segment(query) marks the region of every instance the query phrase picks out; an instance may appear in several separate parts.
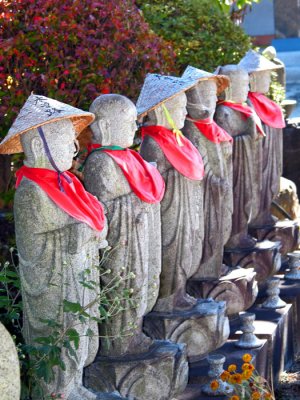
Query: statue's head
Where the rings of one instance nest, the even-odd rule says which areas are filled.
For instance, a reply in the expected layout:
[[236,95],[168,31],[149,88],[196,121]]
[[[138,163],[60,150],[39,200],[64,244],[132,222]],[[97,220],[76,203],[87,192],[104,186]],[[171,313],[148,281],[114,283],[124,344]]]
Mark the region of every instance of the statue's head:
[[96,117],[94,121],[91,125],[91,127],[93,134],[93,142],[104,146],[115,145],[125,148],[130,147],[133,143],[134,136],[137,129],[137,111],[135,105],[129,99],[124,96],[116,94],[104,94],[106,95],[101,95],[94,100],[90,107],[90,112],[94,113]]
[[172,127],[168,121],[166,114],[164,110],[163,105],[166,107],[169,113],[177,128],[180,129],[184,126],[185,119],[187,114],[187,98],[184,92],[181,92],[176,95],[154,109],[148,113],[147,120],[147,125],[158,125],[166,127],[167,129],[171,129]]
[[230,81],[229,87],[224,90],[225,100],[233,101],[238,103],[242,103],[246,101],[248,96],[249,88],[249,76],[247,71],[241,67],[237,65],[227,65],[219,68],[219,74],[225,75],[229,77]]
[[76,137],[74,126],[70,119],[63,119],[43,125],[38,129],[42,129],[42,134],[46,142],[46,146],[37,128],[32,129],[21,135],[20,139],[25,155],[24,164],[30,167],[51,169],[49,170],[55,170],[50,160],[51,157],[59,171],[65,171],[71,168],[73,159],[77,152]]
[[212,118],[214,114],[216,106],[217,98],[217,84],[215,80],[204,80],[199,82],[196,86],[186,92],[187,100],[187,110],[190,117],[194,119],[198,119],[202,120],[208,118]]
[[269,70],[262,70],[260,71],[256,71],[252,72],[249,74],[250,80],[250,91],[253,92],[257,92],[265,94],[269,91],[271,80],[271,71]]

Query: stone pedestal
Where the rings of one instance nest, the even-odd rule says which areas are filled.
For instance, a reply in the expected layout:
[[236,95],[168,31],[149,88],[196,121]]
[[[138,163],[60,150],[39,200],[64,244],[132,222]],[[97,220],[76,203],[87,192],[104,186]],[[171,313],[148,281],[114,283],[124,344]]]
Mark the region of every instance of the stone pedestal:
[[256,299],[258,291],[256,279],[256,273],[253,268],[246,269],[242,268],[233,268],[228,273],[217,280],[207,280],[189,279],[187,286],[187,290],[189,294],[197,298],[212,298],[217,301],[226,301],[226,314],[229,316],[234,315],[246,310],[253,305]]
[[274,242],[267,240],[256,243],[252,249],[242,249],[238,248],[228,249],[225,248],[224,255],[224,262],[231,267],[239,266],[245,268],[253,267],[257,275],[256,276],[259,286],[263,285],[266,280],[271,277],[280,269],[281,263],[281,257],[280,250],[281,246],[280,242]]
[[204,357],[210,352],[218,348],[224,344],[228,337],[229,333],[229,323],[226,314],[226,307],[225,302],[217,302],[211,299],[198,300],[196,304],[192,309],[184,311],[176,311],[167,313],[159,312],[152,312],[145,316],[144,321],[144,330],[148,336],[157,339],[168,339],[177,343],[186,343],[187,347],[187,354],[189,361],[195,361]]
[[280,254],[284,255],[295,250],[299,243],[299,226],[297,221],[283,220],[281,221],[277,221],[274,225],[254,226],[250,227],[250,233],[260,241],[266,240],[275,241],[280,241],[281,245]]
[[93,364],[85,369],[85,382],[86,386],[96,391],[109,392],[117,390],[123,397],[138,400],[163,400],[170,399],[183,392],[187,384],[188,378],[188,366],[186,358],[186,347],[182,344],[174,344],[168,341],[156,341],[150,348],[147,353],[134,355],[126,355],[122,357],[104,357],[98,356]]

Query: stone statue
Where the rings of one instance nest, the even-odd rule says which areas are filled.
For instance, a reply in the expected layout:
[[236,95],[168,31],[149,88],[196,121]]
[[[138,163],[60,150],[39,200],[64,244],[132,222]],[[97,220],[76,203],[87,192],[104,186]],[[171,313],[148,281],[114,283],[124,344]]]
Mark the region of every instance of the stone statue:
[[205,175],[202,183],[204,200],[204,232],[203,253],[200,265],[193,278],[201,278],[205,279],[214,278],[218,279],[222,272],[223,247],[228,240],[231,232],[232,206],[233,201],[232,194],[232,137],[213,121],[217,99],[217,93],[221,93],[229,83],[229,78],[218,75],[214,75],[189,66],[184,73],[182,77],[200,78],[199,84],[187,91],[187,107],[188,113],[183,130],[184,135],[196,146],[204,159]]
[[[94,366],[89,369],[88,378],[89,386],[99,388],[113,386],[124,396],[132,396],[139,400],[173,398],[172,394],[180,392],[186,386],[187,368],[184,351],[175,344],[170,351],[170,344],[155,341],[143,333],[142,327],[144,315],[151,311],[157,299],[159,287],[159,277],[161,270],[161,244],[160,201],[164,194],[164,182],[156,167],[144,161],[138,153],[128,148],[132,145],[137,126],[136,122],[137,114],[136,108],[130,100],[123,96],[115,94],[102,95],[95,99],[90,108],[91,112],[95,113],[96,119],[91,126],[93,133],[93,149],[85,162],[83,175],[86,188],[104,203],[108,222],[108,234],[107,238],[112,250],[104,265],[112,273],[103,275],[101,282],[108,285],[112,280],[121,278],[120,284],[110,296],[119,298],[121,308],[117,314],[100,325],[101,345],[100,354]],[[160,372],[150,379],[151,372],[153,368]],[[164,362],[171,363],[166,369]],[[103,375],[106,379],[99,379],[99,375]]]
[[226,245],[229,248],[239,248],[250,249],[255,246],[255,241],[248,233],[248,224],[252,216],[253,208],[253,194],[258,192],[257,186],[260,182],[254,167],[257,161],[254,157],[255,142],[258,138],[257,128],[254,119],[252,115],[244,115],[249,112],[243,104],[247,99],[249,83],[249,78],[247,72],[239,66],[233,65],[228,65],[220,68],[219,73],[230,77],[230,85],[225,91],[225,102],[219,104],[216,110],[215,117],[215,121],[233,137],[233,205],[232,228],[231,235]]
[[[189,179],[181,174],[172,166],[155,140],[146,134],[140,150],[142,156],[147,160],[156,162],[158,167],[166,182],[166,192],[161,205],[162,229],[162,267],[159,297],[154,309],[158,311],[168,311],[189,309],[196,304],[196,300],[186,293],[186,280],[195,273],[202,257],[203,221],[202,188],[200,181]],[[187,102],[185,93],[182,93],[171,99],[166,101],[165,106],[171,115],[178,129],[182,128],[186,117],[186,106]],[[161,106],[159,106],[148,113],[146,127],[142,129],[142,135],[147,131],[147,126],[160,126],[168,129],[172,129]]]
[[[261,163],[260,164],[260,173],[263,184],[260,191],[257,204],[255,204],[256,210],[255,214],[251,221],[252,226],[274,225],[276,220],[271,216],[271,205],[272,201],[279,191],[280,179],[282,172],[282,129],[285,125],[280,107],[263,95],[269,92],[271,80],[271,73],[272,69],[276,69],[278,66],[261,55],[256,52],[251,50],[245,56],[239,64],[249,73],[250,81],[250,91],[248,97],[248,101],[250,105],[256,112],[261,119],[266,136],[259,142]],[[264,115],[260,110],[267,108],[267,112]]]
[[[202,158],[196,147],[178,130],[183,127],[187,112],[186,108],[187,100],[184,91],[194,86],[196,82],[173,77],[153,74],[148,74],[144,83],[137,105],[140,116],[147,114],[141,133],[143,138],[140,151],[142,156],[149,161],[155,162],[166,183],[166,192],[161,204],[162,234],[162,269],[159,296],[153,311],[145,318],[145,329],[152,337],[161,338],[169,338],[174,341],[187,343],[189,359],[202,357],[207,352],[218,347],[227,335],[227,327],[222,308],[224,303],[219,303],[212,301],[197,300],[186,293],[186,284],[188,279],[195,274],[199,267],[202,255],[202,243],[204,236],[203,196],[202,183],[204,168]],[[216,327],[216,318],[224,321],[224,328]],[[204,315],[204,309],[208,312]]]
[[6,400],[13,400],[20,399],[21,390],[20,373],[20,368],[18,356],[15,344],[11,336],[4,326],[0,323],[1,348],[0,357],[0,393],[1,399]]
[[[80,337],[75,359],[63,346],[61,357],[66,369],[55,368],[54,380],[47,384],[43,381],[44,396],[49,396],[53,393],[62,393],[67,400],[96,399],[97,394],[85,388],[82,382],[83,368],[92,362],[98,350],[98,333],[97,322],[90,320],[84,324],[78,323],[71,314],[63,311],[63,301],[78,303],[85,307],[97,298],[98,291],[96,286],[95,291],[87,290],[80,283],[83,279],[98,281],[98,249],[105,233],[103,208],[95,198],[86,192],[77,178],[67,171],[71,166],[75,150],[75,136],[93,120],[93,115],[54,100],[31,94],[7,135],[0,145],[0,152],[8,154],[25,151],[24,165],[17,173],[17,187],[14,203],[16,238],[19,260],[24,317],[23,335],[27,344],[36,345],[35,339],[49,336],[52,329],[44,320],[52,320],[59,324],[61,330],[65,331],[74,326]],[[98,304],[96,303],[86,310],[92,316],[98,316]],[[86,335],[87,329],[91,329],[95,335],[91,338]],[[32,398],[41,399],[40,394],[32,393]]]

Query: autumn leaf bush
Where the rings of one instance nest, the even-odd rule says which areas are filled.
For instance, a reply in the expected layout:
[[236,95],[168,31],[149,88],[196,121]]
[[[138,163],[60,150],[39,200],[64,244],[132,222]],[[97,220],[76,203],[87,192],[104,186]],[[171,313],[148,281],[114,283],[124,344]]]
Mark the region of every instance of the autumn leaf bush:
[[0,139],[6,134],[14,119],[28,96],[33,92],[55,98],[83,109],[87,109],[94,98],[102,93],[115,92],[123,94],[132,99],[137,97],[146,73],[151,72],[169,73],[174,71],[174,55],[171,45],[151,31],[133,0],[1,0],[0,8]]
[[137,0],[137,3],[141,9],[146,19],[154,31],[165,39],[171,42],[176,54],[176,64],[181,73],[188,64],[212,72],[218,65],[233,64],[238,62],[251,47],[250,39],[240,27],[234,24],[230,17],[230,13],[226,14],[219,5],[217,1],[207,0],[167,0],[162,2],[159,0]]

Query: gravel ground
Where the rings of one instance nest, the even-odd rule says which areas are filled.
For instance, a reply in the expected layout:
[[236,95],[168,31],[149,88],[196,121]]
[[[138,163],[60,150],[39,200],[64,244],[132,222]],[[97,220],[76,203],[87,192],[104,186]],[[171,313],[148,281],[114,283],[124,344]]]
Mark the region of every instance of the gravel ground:
[[278,387],[275,393],[276,400],[300,400],[300,357],[295,361],[295,362],[290,369],[281,375],[281,379]]

